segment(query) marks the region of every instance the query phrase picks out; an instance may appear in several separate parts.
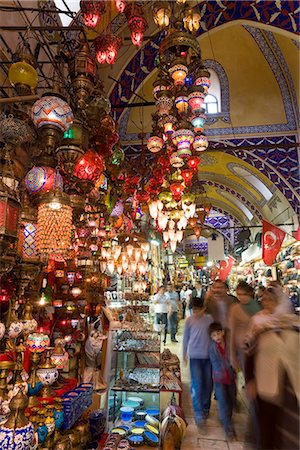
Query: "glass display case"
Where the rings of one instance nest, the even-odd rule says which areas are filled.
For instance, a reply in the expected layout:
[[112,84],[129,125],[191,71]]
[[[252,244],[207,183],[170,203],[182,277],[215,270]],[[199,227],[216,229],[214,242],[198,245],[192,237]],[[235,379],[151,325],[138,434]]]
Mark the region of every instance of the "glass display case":
[[108,408],[108,427],[110,431],[115,427],[127,425],[131,427],[135,424],[140,425],[145,421],[147,415],[153,417],[153,420],[159,419],[160,409],[160,333],[156,332],[121,329],[110,331],[111,345],[111,363],[109,385]]

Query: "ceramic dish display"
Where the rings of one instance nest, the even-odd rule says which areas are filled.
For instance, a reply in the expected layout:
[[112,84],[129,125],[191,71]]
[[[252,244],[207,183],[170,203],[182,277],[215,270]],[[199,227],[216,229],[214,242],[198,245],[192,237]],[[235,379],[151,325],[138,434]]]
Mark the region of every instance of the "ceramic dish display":
[[144,411],[137,411],[136,410],[135,415],[138,420],[145,420],[147,413]]
[[151,446],[156,447],[158,446],[159,442],[159,437],[155,434],[150,431],[146,430],[144,433],[144,438],[146,443]]
[[134,410],[132,407],[126,407],[124,406],[120,408],[121,415],[121,419],[126,422],[129,421],[131,421],[133,416]]
[[126,400],[128,401],[123,402],[122,406],[125,407],[129,407],[134,409],[135,410],[139,408],[140,407],[140,403],[136,401]]
[[131,429],[131,433],[134,435],[143,435],[143,434],[145,430],[143,427],[134,427]]
[[140,407],[141,406],[144,404],[144,400],[142,398],[138,397],[135,397],[131,396],[127,398],[127,401],[130,401],[139,403]]
[[120,427],[116,427],[111,430],[112,435],[113,434],[117,434],[121,436],[122,436],[122,437],[127,435],[127,431],[124,428]]
[[158,408],[150,408],[146,409],[147,416],[148,415],[153,416],[157,418],[159,417],[160,411]]
[[144,440],[143,436],[139,435],[132,435],[128,437],[128,439],[129,443],[134,446],[140,446],[144,444]]
[[159,435],[159,431],[155,426],[148,424],[145,425],[145,430],[155,434],[155,435]]
[[154,417],[150,415],[146,415],[145,419],[147,423],[157,428],[159,427],[159,423],[158,419],[157,419]]
[[138,420],[134,422],[133,425],[133,426],[138,427],[144,428],[147,422],[143,420]]

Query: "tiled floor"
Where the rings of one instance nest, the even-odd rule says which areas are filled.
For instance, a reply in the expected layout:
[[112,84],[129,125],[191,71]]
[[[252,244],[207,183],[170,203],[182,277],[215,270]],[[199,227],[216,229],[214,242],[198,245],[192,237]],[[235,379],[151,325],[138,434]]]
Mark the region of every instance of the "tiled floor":
[[[233,442],[227,442],[225,438],[225,434],[218,418],[217,400],[212,400],[212,404],[210,416],[204,429],[199,432],[194,422],[190,393],[190,379],[189,368],[184,366],[181,362],[181,370],[183,386],[183,407],[186,417],[188,423],[187,432],[180,450],[254,450],[254,447],[246,443],[244,439],[248,424],[248,415],[241,389],[239,396],[239,402],[241,406],[239,413],[234,413],[233,420],[237,436],[237,440]],[[181,359],[182,355],[182,338],[184,323],[185,322],[181,321],[177,337],[179,344],[174,343],[168,344],[169,340],[168,334],[167,346],[172,352],[177,354]]]

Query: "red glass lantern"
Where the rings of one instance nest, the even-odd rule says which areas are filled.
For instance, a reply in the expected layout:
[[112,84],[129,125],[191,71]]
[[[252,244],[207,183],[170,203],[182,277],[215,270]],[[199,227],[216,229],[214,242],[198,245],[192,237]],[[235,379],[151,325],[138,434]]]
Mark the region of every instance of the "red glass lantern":
[[141,5],[133,3],[126,6],[125,10],[125,14],[128,20],[128,26],[131,32],[131,39],[133,44],[140,47],[143,39],[144,33],[148,26],[146,19],[142,15],[142,9]]
[[103,0],[92,1],[86,0],[81,0],[80,3],[80,8],[83,14],[83,17],[84,25],[88,27],[95,28],[97,25],[99,21],[100,16],[105,13],[105,1]]
[[192,157],[188,159],[187,163],[192,170],[196,171],[198,166],[199,165],[201,160],[200,159],[200,158],[196,156],[192,156]]
[[191,169],[185,169],[181,171],[181,175],[183,178],[186,185],[190,185],[192,181],[194,173],[195,172]]
[[97,61],[101,64],[114,64],[116,60],[118,52],[122,44],[122,40],[118,37],[114,35],[110,34],[106,34],[96,38],[93,43],[93,47],[95,48],[96,56]]
[[184,187],[182,183],[178,182],[175,182],[170,185],[170,189],[172,192],[173,196],[175,200],[180,200],[182,193],[184,189]]
[[190,91],[188,97],[188,102],[192,112],[193,113],[195,114],[202,111],[205,98],[205,94],[203,92],[203,88],[200,86],[194,86],[190,88]]
[[102,158],[93,151],[90,150],[84,155],[76,165],[74,169],[74,175],[78,178],[83,180],[87,180],[94,181],[98,180],[103,170],[103,162]]
[[119,12],[119,13],[123,13],[125,9],[126,5],[126,2],[123,0],[116,0],[115,3],[116,3],[116,7]]

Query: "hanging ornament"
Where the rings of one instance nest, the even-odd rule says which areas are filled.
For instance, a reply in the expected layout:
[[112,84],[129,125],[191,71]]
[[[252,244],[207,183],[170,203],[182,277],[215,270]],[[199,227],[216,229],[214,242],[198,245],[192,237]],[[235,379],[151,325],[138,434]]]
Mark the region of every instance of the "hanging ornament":
[[93,151],[90,150],[81,158],[77,164],[74,169],[74,174],[78,179],[84,180],[97,181],[100,177],[103,170],[103,162],[102,158]]
[[173,194],[174,199],[177,201],[179,201],[181,198],[182,193],[184,189],[184,187],[182,183],[178,182],[175,182],[170,185],[170,188]]
[[116,7],[120,14],[121,12],[121,15],[124,11],[126,6],[126,2],[123,0],[115,0]]
[[116,60],[119,50],[122,44],[122,39],[112,34],[105,34],[96,38],[93,42],[93,46],[95,49],[96,54],[96,58],[99,64],[115,64]]
[[38,194],[36,193],[42,194],[46,193],[56,188],[62,189],[63,185],[63,181],[61,176],[58,171],[50,167],[43,166],[41,167],[35,167],[31,168],[25,177],[25,184],[27,191],[31,194]]
[[142,6],[133,2],[132,4],[126,6],[125,11],[124,11],[128,21],[128,26],[131,32],[131,37],[132,43],[136,46],[140,47],[143,39],[144,33],[148,26],[146,19],[142,16],[143,12],[142,10]]
[[199,134],[201,135],[196,135],[193,144],[193,148],[197,151],[201,152],[206,150],[208,146],[208,141],[207,137],[203,134]]
[[199,157],[195,156],[191,156],[193,157],[190,157],[187,161],[188,166],[193,170],[196,171],[201,161]]
[[163,139],[158,136],[154,135],[148,139],[147,146],[148,150],[153,153],[159,152],[162,148],[164,144],[164,143]]
[[175,86],[177,86],[184,85],[184,81],[188,73],[188,67],[187,67],[183,58],[175,58],[172,63],[169,69],[168,70],[170,74],[174,81]]
[[37,247],[39,255],[43,259],[47,259],[50,254],[57,254],[64,257],[68,255],[71,247],[72,221],[72,209],[70,205],[68,196],[60,191],[54,191],[44,195],[41,202],[38,207],[37,240]]
[[80,8],[83,14],[83,17],[84,25],[88,27],[95,28],[99,22],[100,16],[104,14],[105,12],[105,3],[107,3],[103,0],[92,1],[88,0],[81,0],[80,3]]
[[192,185],[191,184],[193,177],[194,173],[192,169],[185,169],[181,171],[181,175],[183,178],[186,186]]

